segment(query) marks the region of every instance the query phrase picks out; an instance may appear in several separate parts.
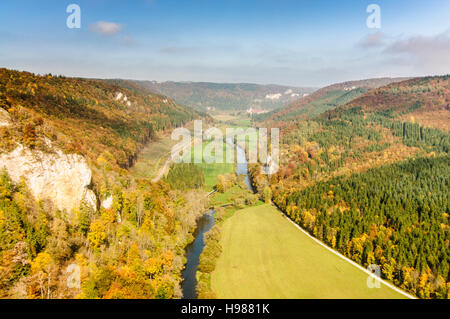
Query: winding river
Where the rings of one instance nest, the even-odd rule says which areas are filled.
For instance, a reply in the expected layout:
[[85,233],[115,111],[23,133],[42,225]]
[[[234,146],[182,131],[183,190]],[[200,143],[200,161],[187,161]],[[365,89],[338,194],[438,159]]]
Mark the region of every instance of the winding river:
[[[237,172],[236,170],[237,175],[245,175],[245,182],[247,186],[248,189],[253,191],[253,190],[248,174],[248,164],[246,156],[245,150],[243,149],[238,145],[236,145],[236,150],[237,168]],[[226,141],[229,145],[235,145],[232,140],[233,139],[227,138]]]
[[182,283],[182,287],[183,299],[196,299],[197,297],[196,287],[197,283],[196,274],[198,268],[199,262],[199,258],[203,250],[205,245],[204,238],[204,234],[208,232],[213,226],[215,221],[213,216],[215,212],[214,210],[211,210],[202,216],[197,220],[197,227],[193,235],[195,240],[186,247],[186,255],[187,261],[184,269],[182,273],[183,282]]
[[[197,294],[196,290],[197,280],[196,275],[199,263],[200,256],[205,246],[204,238],[204,234],[208,232],[214,225],[214,215],[215,211],[211,209],[197,220],[197,227],[193,235],[195,240],[186,247],[186,255],[187,261],[184,269],[182,273],[182,287],[183,299],[197,299]],[[229,137],[226,141],[229,145],[236,146],[236,161],[237,159],[236,171],[237,175],[245,175],[245,182],[249,190],[253,190],[248,175],[248,165],[246,157],[245,150],[235,144]]]

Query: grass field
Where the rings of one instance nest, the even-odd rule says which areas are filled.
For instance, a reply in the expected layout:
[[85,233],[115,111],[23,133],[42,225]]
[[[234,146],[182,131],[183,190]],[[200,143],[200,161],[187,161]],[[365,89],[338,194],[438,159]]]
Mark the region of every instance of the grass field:
[[212,114],[212,117],[217,121],[222,122],[220,123],[215,123],[221,125],[225,127],[241,127],[243,128],[252,126],[252,121],[250,117],[244,112],[230,111],[232,112],[228,112]]
[[214,163],[210,164],[206,163],[201,163],[203,164],[194,164],[200,167],[204,173],[205,177],[205,186],[206,190],[212,190],[213,188],[217,183],[217,179],[218,175],[221,175],[231,173],[234,171],[234,164],[226,163]]
[[[130,170],[136,177],[143,178],[147,178],[151,179],[155,177],[163,166],[170,155],[172,147],[180,141],[171,140],[171,132],[157,132],[156,136],[140,151],[136,162]],[[183,126],[192,131],[193,129],[193,122],[189,122]]]
[[[235,172],[235,167],[234,163],[225,163],[226,145],[227,144],[223,143],[223,163],[205,163],[207,162],[199,163],[194,164],[199,167],[204,173],[205,179],[205,189],[209,191],[213,189],[213,188],[217,183],[217,179],[218,175],[222,175]],[[212,142],[207,141],[202,144],[203,151],[207,145]],[[191,158],[191,162],[194,162],[194,150],[190,153]],[[189,156],[187,152],[185,156]]]
[[285,218],[272,206],[266,204],[238,211],[222,225],[222,235],[221,244],[224,250],[218,260],[216,268],[211,277],[211,285],[218,298],[369,298],[406,298],[383,284],[380,288],[368,288],[366,282],[368,275],[324,248],[299,230]]
[[172,140],[169,134],[156,136],[155,140],[150,142],[139,154],[138,159],[135,164],[131,169],[135,176],[142,178],[152,178],[156,176],[159,170],[164,164],[167,159],[170,155],[171,149],[177,142]]

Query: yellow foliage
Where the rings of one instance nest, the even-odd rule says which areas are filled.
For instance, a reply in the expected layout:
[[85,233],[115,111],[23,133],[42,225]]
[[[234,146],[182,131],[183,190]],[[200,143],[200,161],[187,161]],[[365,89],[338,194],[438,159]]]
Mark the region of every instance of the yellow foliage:
[[88,232],[87,238],[92,248],[97,248],[102,244],[103,244],[106,238],[106,229],[103,221],[101,220],[96,220],[91,224],[89,234]]
[[36,257],[31,263],[31,269],[33,273],[38,273],[40,272],[47,273],[49,272],[49,268],[54,264],[54,262],[50,254],[46,252],[40,252]]
[[102,209],[101,218],[105,223],[106,224],[113,224],[116,220],[116,215],[113,209]]

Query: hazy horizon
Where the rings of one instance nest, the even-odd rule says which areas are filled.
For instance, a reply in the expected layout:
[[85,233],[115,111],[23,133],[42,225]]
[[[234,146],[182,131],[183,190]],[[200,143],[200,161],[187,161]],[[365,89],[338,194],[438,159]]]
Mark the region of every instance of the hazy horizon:
[[[147,0],[135,1],[131,4],[118,1],[79,1],[67,2],[22,0],[24,1],[3,1],[0,5],[0,66],[42,74],[48,73],[87,78],[115,78],[153,81],[274,84],[301,87],[320,87],[341,82],[384,77],[408,77],[450,74],[450,3],[444,0],[420,1],[348,1],[342,4],[331,1],[226,1],[175,1]],[[81,28],[69,29],[65,23],[70,14],[65,11],[70,3],[76,3],[81,8]],[[365,20],[372,14],[366,9],[372,2],[380,6],[381,28],[369,28]]]

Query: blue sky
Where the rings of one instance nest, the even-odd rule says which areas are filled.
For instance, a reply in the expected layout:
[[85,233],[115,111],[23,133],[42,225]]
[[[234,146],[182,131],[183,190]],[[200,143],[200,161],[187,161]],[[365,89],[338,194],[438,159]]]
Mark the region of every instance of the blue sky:
[[[39,73],[63,74],[70,76],[156,80],[271,83],[304,86],[321,86],[342,81],[385,76],[409,76],[450,73],[450,1],[444,0],[419,1],[415,0],[358,1],[244,0],[177,0],[108,1],[104,0],[39,1],[1,0],[0,5],[0,66]],[[366,8],[373,2],[381,7],[381,29],[369,29],[366,24],[367,15]],[[73,2],[81,7],[81,29],[68,29],[66,7]]]

